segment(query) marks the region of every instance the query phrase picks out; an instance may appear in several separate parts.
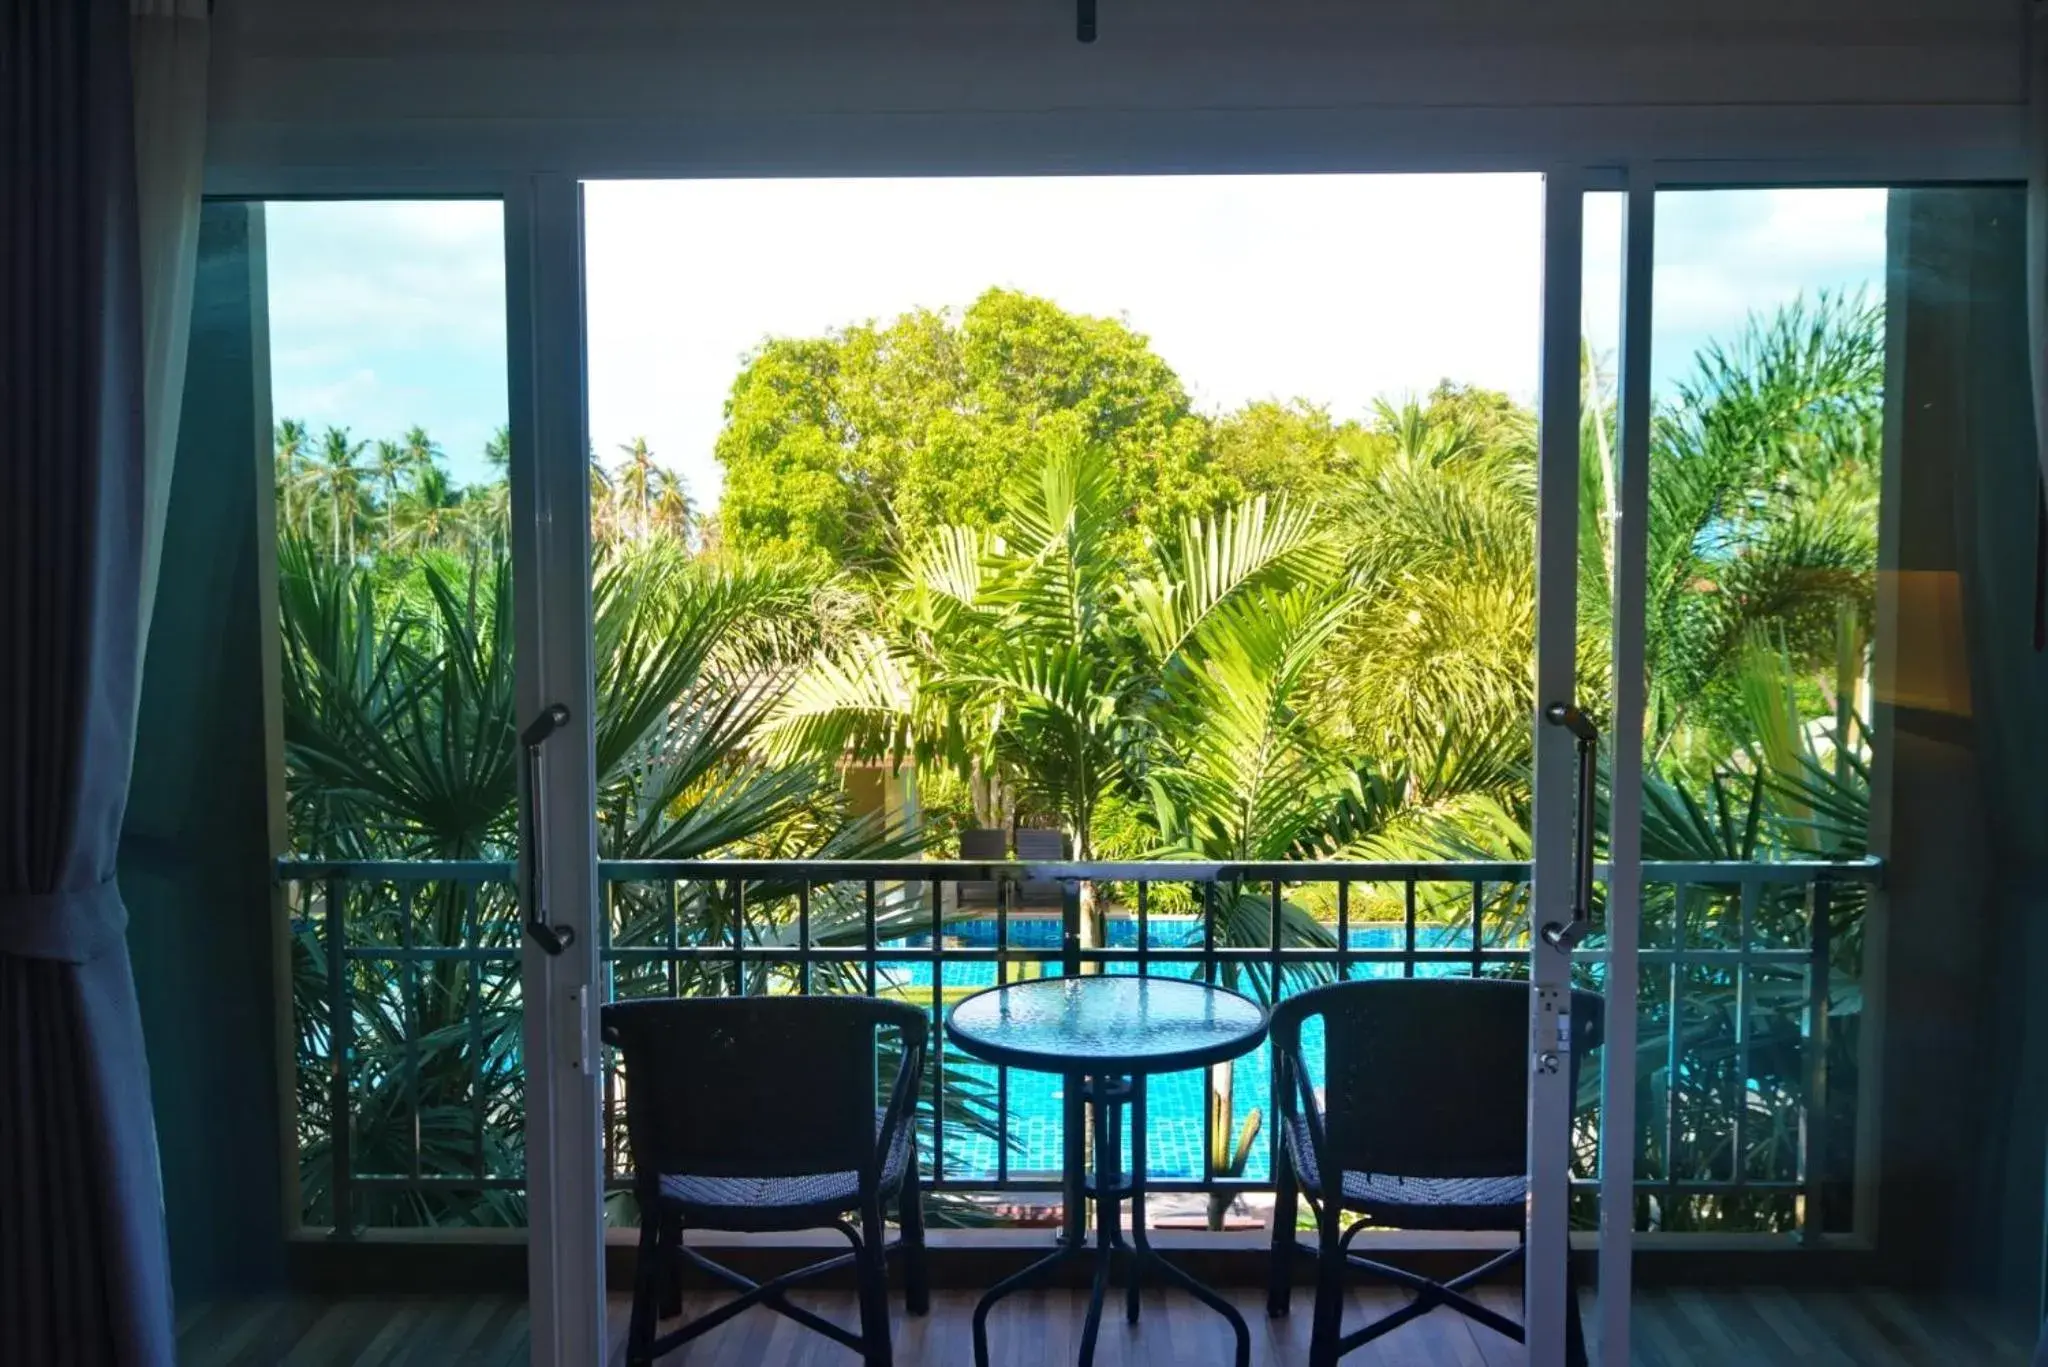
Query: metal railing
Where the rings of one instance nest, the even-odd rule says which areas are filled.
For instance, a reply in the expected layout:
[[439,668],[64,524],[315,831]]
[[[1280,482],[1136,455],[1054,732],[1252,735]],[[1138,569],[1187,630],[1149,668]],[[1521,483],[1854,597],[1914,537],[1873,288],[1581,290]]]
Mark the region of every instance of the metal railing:
[[[602,862],[601,953],[612,997],[681,993],[872,992],[917,1001],[937,1018],[964,992],[1038,973],[1126,972],[1201,976],[1266,999],[1339,977],[1526,972],[1528,867],[1525,863],[1096,863]],[[294,924],[302,1216],[347,1237],[362,1225],[517,1224],[523,1219],[519,1042],[520,923],[511,863],[283,861],[277,870]],[[1853,1179],[1854,1050],[1840,1036],[1857,1011],[1863,895],[1880,873],[1875,863],[1645,864],[1639,1012],[1643,1059],[1636,1185],[1639,1223],[1662,1228],[1770,1228],[1813,1238],[1846,1226]],[[919,1139],[933,1189],[943,1193],[1050,1193],[1059,1190],[1057,1080],[988,1067],[951,1053],[937,1032]],[[1241,1195],[1262,1189],[1271,1170],[1271,1126],[1237,1165],[1240,1120],[1268,1108],[1269,1066],[1263,1051],[1218,1072],[1154,1080],[1150,1156],[1158,1190]],[[606,1068],[606,1152],[613,1186],[628,1185],[618,1074]],[[1597,1172],[1597,1069],[1587,1068],[1576,1163],[1582,1180]],[[1605,976],[1599,925],[1576,956],[1581,984],[1598,989]]]

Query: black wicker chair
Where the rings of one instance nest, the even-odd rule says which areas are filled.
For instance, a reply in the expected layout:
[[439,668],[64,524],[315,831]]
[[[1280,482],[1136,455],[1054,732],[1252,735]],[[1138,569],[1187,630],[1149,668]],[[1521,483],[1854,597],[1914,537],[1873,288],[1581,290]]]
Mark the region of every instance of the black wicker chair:
[[[1463,978],[1346,981],[1311,990],[1280,1003],[1272,1019],[1280,1132],[1268,1313],[1287,1315],[1296,1253],[1317,1258],[1318,1272],[1310,1367],[1334,1367],[1341,1356],[1440,1306],[1453,1309],[1519,1342],[1523,1326],[1471,1299],[1464,1290],[1523,1256],[1520,1244],[1442,1283],[1350,1252],[1358,1231],[1375,1225],[1413,1230],[1522,1231],[1526,1213],[1530,990],[1525,982]],[[1416,1293],[1411,1303],[1346,1335],[1341,1328],[1344,1274],[1351,1267]],[[1598,995],[1573,993],[1572,1090],[1577,1096],[1579,1061],[1598,1044],[1604,1015]],[[1324,1025],[1326,1087],[1319,1103],[1301,1052],[1302,1026],[1312,1016]],[[1568,1273],[1567,1362],[1587,1362],[1574,1281]],[[1318,1238],[1313,1245],[1296,1239],[1298,1200],[1305,1195],[1317,1220]]]
[[[925,1314],[928,1301],[914,1115],[929,1035],[926,1014],[910,1006],[866,997],[639,999],[603,1008],[603,1035],[623,1055],[628,1130],[641,1223],[640,1251],[627,1346],[628,1367],[642,1367],[755,1305],[764,1305],[860,1353],[867,1367],[891,1364],[887,1255],[902,1249],[908,1312]],[[685,1228],[753,1232],[824,1228],[837,1228],[853,1244],[852,1251],[759,1284],[683,1245]],[[785,1299],[790,1286],[852,1263],[858,1275],[861,1330],[858,1335]],[[740,1293],[735,1300],[657,1339],[657,1318],[681,1314],[681,1274],[686,1263]],[[896,1032],[899,1063],[885,1103],[877,1109],[884,1029]],[[884,1211],[891,1199],[900,1202],[901,1239],[888,1243]]]

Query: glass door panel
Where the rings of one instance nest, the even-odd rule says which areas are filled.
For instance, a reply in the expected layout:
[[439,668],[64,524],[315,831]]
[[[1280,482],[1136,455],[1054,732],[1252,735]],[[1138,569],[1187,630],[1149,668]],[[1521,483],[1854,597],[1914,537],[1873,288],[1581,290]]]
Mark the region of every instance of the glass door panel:
[[[1649,384],[1656,413],[1649,455],[1642,747],[1643,858],[1641,1035],[1647,1064],[1637,1118],[1642,1227],[1667,1232],[1788,1233],[1811,1239],[1850,1229],[1857,1111],[1862,919],[1868,881],[1813,866],[1866,854],[1873,735],[1870,703],[1887,397],[1887,192],[1877,189],[1659,190]],[[1689,867],[1713,861],[1741,866],[1741,876],[1702,877]]]
[[234,219],[260,287],[272,452],[281,715],[285,750],[285,896],[291,931],[299,1220],[343,1239],[387,1229],[519,1227],[526,1222],[520,911],[513,870],[518,841],[514,612],[509,517],[503,208],[496,201],[297,202],[210,204],[208,220]]

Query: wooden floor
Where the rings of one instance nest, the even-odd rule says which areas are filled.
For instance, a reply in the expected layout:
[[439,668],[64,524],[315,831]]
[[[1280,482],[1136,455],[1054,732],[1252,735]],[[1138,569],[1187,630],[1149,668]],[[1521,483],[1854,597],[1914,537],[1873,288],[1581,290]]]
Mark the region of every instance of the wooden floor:
[[[1988,1328],[1981,1318],[1945,1305],[1888,1293],[1719,1289],[1639,1291],[1634,1322],[1635,1362],[1650,1367],[1777,1367],[1781,1364],[1827,1364],[1831,1367],[2024,1367],[2029,1351]],[[343,1364],[521,1367],[527,1362],[526,1309],[515,1298],[295,1299],[197,1307],[180,1318],[180,1361],[187,1367],[325,1367]],[[1101,1367],[1230,1363],[1231,1337],[1220,1318],[1181,1295],[1162,1292],[1147,1297],[1143,1324],[1132,1330],[1114,1313],[1106,1318],[1096,1360]],[[756,1309],[663,1360],[663,1367],[856,1367],[854,1355],[771,1312]],[[1346,1367],[1502,1367],[1524,1362],[1520,1347],[1440,1310],[1345,1358]],[[990,1319],[994,1367],[1049,1367],[1076,1361],[1084,1292],[1055,1291],[1012,1297]],[[896,1363],[904,1367],[964,1367],[971,1362],[971,1294],[940,1292],[927,1318],[896,1317]],[[1256,1365],[1305,1364],[1310,1325],[1305,1295],[1288,1319],[1268,1321],[1258,1295],[1234,1295],[1252,1328]],[[1397,1293],[1354,1292],[1351,1321],[1398,1305]],[[850,1295],[821,1294],[802,1301],[849,1324],[856,1318]],[[613,1302],[611,1364],[621,1364],[626,1304]],[[1505,1291],[1481,1297],[1514,1314],[1518,1298]],[[712,1301],[691,1299],[691,1313]]]

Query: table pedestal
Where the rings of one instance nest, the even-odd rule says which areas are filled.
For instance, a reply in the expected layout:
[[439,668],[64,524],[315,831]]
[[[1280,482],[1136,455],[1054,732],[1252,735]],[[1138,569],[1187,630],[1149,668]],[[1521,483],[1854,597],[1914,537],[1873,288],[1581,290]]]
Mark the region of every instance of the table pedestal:
[[[1143,1077],[1066,1075],[1066,1223],[1056,1251],[998,1283],[981,1298],[972,1317],[976,1367],[989,1367],[987,1318],[996,1301],[1044,1279],[1056,1267],[1091,1253],[1083,1221],[1087,1201],[1095,1204],[1094,1274],[1079,1356],[1080,1367],[1092,1367],[1112,1264],[1123,1260],[1126,1321],[1139,1322],[1141,1285],[1148,1269],[1187,1291],[1229,1321],[1235,1335],[1235,1367],[1250,1367],[1250,1334],[1245,1320],[1235,1307],[1186,1271],[1172,1264],[1150,1246],[1145,1220],[1145,1093]],[[1088,1102],[1093,1115],[1094,1172],[1089,1175],[1083,1152],[1082,1103]],[[1120,1172],[1124,1107],[1131,1110],[1132,1172]],[[1121,1203],[1127,1199],[1132,1205],[1132,1226],[1128,1243],[1121,1225]]]

